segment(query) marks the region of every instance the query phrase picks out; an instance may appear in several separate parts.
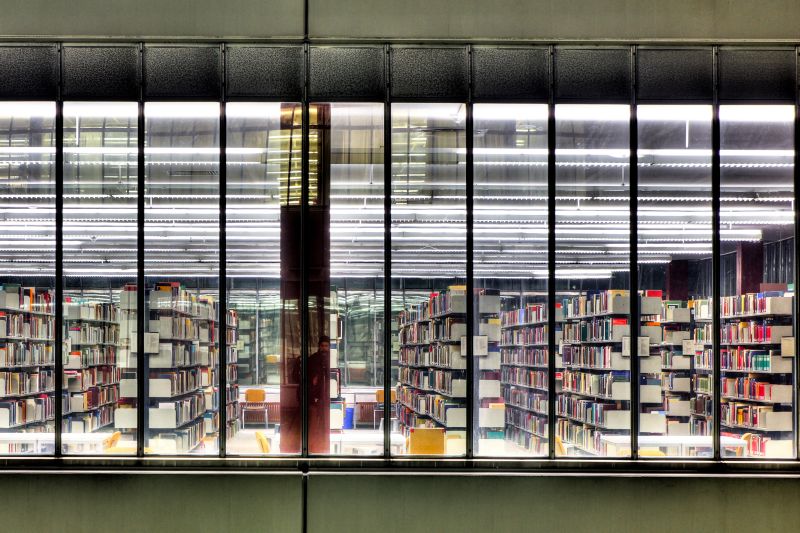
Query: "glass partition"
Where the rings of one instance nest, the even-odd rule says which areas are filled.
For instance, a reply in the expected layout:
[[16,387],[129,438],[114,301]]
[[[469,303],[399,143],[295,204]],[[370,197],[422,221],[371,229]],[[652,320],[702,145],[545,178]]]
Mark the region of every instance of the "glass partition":
[[391,244],[393,356],[398,371],[396,385],[398,409],[397,422],[392,421],[392,432],[400,433],[402,444],[393,453],[416,455],[464,455],[466,451],[466,350],[462,350],[461,338],[466,336],[466,126],[465,104],[397,104],[391,106],[392,139],[391,156]]
[[[290,188],[301,181],[301,127],[302,107],[295,103],[230,103],[226,105],[227,128],[227,207],[226,211],[228,328],[227,379],[228,454],[274,454],[297,453],[300,435],[290,428],[300,428],[290,420],[300,417],[299,380],[291,353],[299,353],[299,318],[297,297],[288,293],[280,278],[286,257],[282,254],[283,237],[293,229],[284,227],[284,210],[289,209]],[[282,417],[286,419],[290,438],[281,442]],[[287,257],[297,256],[297,250],[287,250]]]
[[[558,104],[556,108],[556,293],[560,310],[556,318],[561,322],[557,363],[556,439],[555,449],[558,456],[629,456],[631,408],[630,343],[631,336],[629,274],[630,196],[629,133],[630,107],[625,105]],[[660,399],[660,385],[642,384],[640,395],[643,401],[656,402]]]
[[794,409],[795,384],[794,369],[795,348],[794,225],[794,133],[795,107],[790,105],[725,105],[720,107],[721,149],[720,154],[721,200],[720,223],[721,259],[720,344],[719,351],[721,374],[719,381],[721,401],[720,424],[722,457],[790,458],[795,456],[794,436],[796,417]]
[[0,281],[0,454],[54,454],[55,377],[54,373],[55,357],[55,234],[56,228],[55,187],[55,102],[1,102],[0,107],[0,195],[3,215],[0,224],[2,235],[2,267]]
[[484,456],[546,456],[548,452],[548,413],[547,246],[548,233],[547,130],[548,106],[541,104],[476,104],[473,109],[474,139],[473,239],[474,304],[475,359],[473,379],[474,411],[473,429],[476,454]]
[[[217,454],[220,400],[219,383],[219,311],[217,303],[219,266],[219,131],[220,107],[219,103],[148,102],[145,107],[145,247],[146,304],[147,322],[144,351],[146,386],[146,454]],[[232,366],[225,363],[225,372]]]
[[116,103],[68,102],[64,104],[64,231],[63,382],[65,389],[63,402],[62,443],[63,453],[109,453],[135,455],[136,451],[137,363],[136,337],[137,311],[137,200],[138,192],[137,143],[138,104],[134,102]]
[[711,299],[712,210],[711,201],[712,109],[710,105],[643,105],[638,107],[638,263],[640,315],[639,367],[642,385],[660,385],[661,395],[651,398],[641,397],[638,408],[640,414],[639,457],[712,456],[713,400],[710,381],[712,368]]

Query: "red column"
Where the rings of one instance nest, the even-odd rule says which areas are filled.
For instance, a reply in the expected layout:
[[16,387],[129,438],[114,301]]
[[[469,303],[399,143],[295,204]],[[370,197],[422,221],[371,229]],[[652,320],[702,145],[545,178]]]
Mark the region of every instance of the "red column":
[[763,246],[761,242],[742,242],[737,243],[736,254],[736,293],[740,295],[748,293],[760,292],[760,286],[763,279]]
[[665,287],[667,300],[688,300],[689,291],[688,284],[688,280],[689,276],[688,271],[688,260],[673,260],[667,266]]

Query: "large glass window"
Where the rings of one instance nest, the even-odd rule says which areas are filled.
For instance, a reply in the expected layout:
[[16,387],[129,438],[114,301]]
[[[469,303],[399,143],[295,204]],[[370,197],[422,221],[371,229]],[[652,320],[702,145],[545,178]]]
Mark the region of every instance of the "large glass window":
[[[313,372],[319,371],[314,359],[324,356],[328,375],[323,402],[329,406],[329,454],[379,455],[383,453],[384,395],[384,267],[384,105],[379,103],[312,104],[311,125],[315,175],[310,181],[315,190],[311,195],[317,210],[314,220],[331,224],[327,235],[320,229],[314,232],[320,240],[328,238],[328,243],[318,243],[312,235],[313,248],[329,262],[329,286],[319,286],[319,290],[327,292],[325,324],[328,328],[319,336],[311,336],[309,363],[309,392],[316,395]],[[398,432],[392,432],[392,441],[394,449],[400,449],[404,441]],[[327,248],[330,257],[323,256]]]
[[473,109],[474,131],[474,157],[473,226],[475,295],[474,314],[474,331],[477,339],[474,345],[474,437],[476,454],[487,456],[548,455],[548,423],[547,236],[547,125],[548,109],[546,105],[514,104],[476,104]]
[[794,356],[794,237],[794,121],[795,107],[788,105],[725,105],[720,107],[721,149],[721,199],[720,224],[721,258],[720,345],[721,449],[723,457],[794,457]]
[[63,381],[65,389],[63,403],[63,453],[99,453],[105,448],[107,453],[136,454],[136,376],[137,348],[136,344],[137,298],[137,127],[138,103],[69,103],[64,103],[64,247]]
[[55,191],[55,104],[51,102],[2,102],[0,106],[0,196],[2,203],[2,270],[0,274],[0,454],[50,454],[54,453],[55,323]]
[[464,104],[431,103],[427,104],[393,104],[391,108],[392,135],[391,158],[391,250],[393,350],[396,355],[398,417],[392,428],[406,438],[398,453],[432,455],[463,455],[466,450],[466,350],[462,350],[462,340],[466,335],[466,149],[466,113]]
[[641,397],[638,409],[642,420],[638,441],[640,457],[712,456],[713,398],[711,391],[711,280],[710,276],[712,247],[711,164],[711,134],[712,108],[708,105],[644,105],[638,107],[638,253],[641,324],[639,346],[639,367],[642,386],[660,385],[661,395],[657,398]]
[[219,426],[219,313],[217,304],[219,263],[219,129],[220,107],[218,103],[163,102],[145,104],[145,201],[145,258],[147,326],[144,347],[145,375],[147,380],[146,417],[146,454],[217,454]]
[[[629,217],[630,172],[629,165],[629,105],[581,105],[561,104],[556,106],[556,290],[563,320],[559,348],[556,412],[556,437],[555,448],[557,455],[594,456],[630,456],[630,401],[631,393],[630,354]],[[641,401],[658,402],[661,396],[660,385],[642,384]]]
[[[296,453],[300,452],[300,376],[299,266],[291,268],[289,259],[299,257],[299,225],[295,226],[291,217],[298,206],[301,171],[301,129],[302,107],[295,103],[230,103],[226,105],[227,128],[227,207],[226,211],[228,316],[228,350],[226,364],[228,383],[226,408],[229,422],[227,448],[228,454],[263,454]],[[284,242],[290,247],[285,255],[281,253]]]

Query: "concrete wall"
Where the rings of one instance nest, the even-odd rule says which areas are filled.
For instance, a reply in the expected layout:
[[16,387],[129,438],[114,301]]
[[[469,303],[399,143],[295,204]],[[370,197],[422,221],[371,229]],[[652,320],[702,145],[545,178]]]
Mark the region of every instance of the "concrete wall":
[[[717,41],[732,40],[800,40],[800,2],[794,0],[363,0],[309,0],[309,36],[314,39],[434,39],[617,40]],[[0,0],[0,36],[10,37],[141,38],[159,39],[180,38],[232,39],[241,38],[303,38],[303,0]]]
[[[407,533],[419,531],[441,533],[499,532],[640,533],[711,531],[730,532],[793,531],[797,529],[797,503],[800,499],[800,483],[790,479],[649,478],[464,476],[314,475],[308,477],[308,533]],[[299,475],[252,474],[242,475],[215,474],[181,475],[145,474],[7,474],[0,478],[0,531],[46,533],[107,531],[114,533],[168,532],[300,533],[302,529],[302,483]]]

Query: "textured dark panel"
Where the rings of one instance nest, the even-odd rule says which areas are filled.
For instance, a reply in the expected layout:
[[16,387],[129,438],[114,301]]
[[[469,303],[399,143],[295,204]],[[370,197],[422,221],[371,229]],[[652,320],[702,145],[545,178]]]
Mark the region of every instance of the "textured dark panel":
[[631,79],[630,61],[631,57],[630,50],[626,48],[605,49],[599,48],[557,48],[555,57],[556,89],[556,98],[562,100],[628,101],[630,97]]
[[129,100],[137,100],[139,95],[140,67],[138,48],[134,46],[64,46],[63,51],[62,95],[64,99]]
[[477,100],[516,99],[546,100],[548,96],[548,64],[549,54],[547,49],[475,47],[472,52],[473,76],[473,98]]
[[771,100],[794,101],[796,76],[795,53],[793,49],[778,50],[774,49],[735,49],[721,48],[719,52],[719,96],[721,100]]
[[384,55],[383,48],[377,47],[312,47],[310,51],[310,98],[319,100],[329,98],[337,99],[348,98],[383,100],[385,88],[384,69]]
[[705,49],[640,49],[637,53],[637,97],[639,101],[687,100],[700,101],[713,99],[713,53],[711,48]]
[[220,62],[220,48],[215,46],[154,46],[145,46],[144,56],[145,64],[145,89],[147,98],[160,98],[219,99],[221,95]]
[[226,52],[227,98],[256,98],[279,99],[297,101],[302,98],[303,80],[303,48],[298,46],[228,46]]
[[391,96],[397,98],[435,98],[465,100],[468,96],[468,61],[466,48],[427,48],[393,47],[391,51]]
[[53,45],[41,46],[19,46],[9,45],[0,47],[0,99],[22,99],[29,100],[57,98],[59,72],[57,47]]

